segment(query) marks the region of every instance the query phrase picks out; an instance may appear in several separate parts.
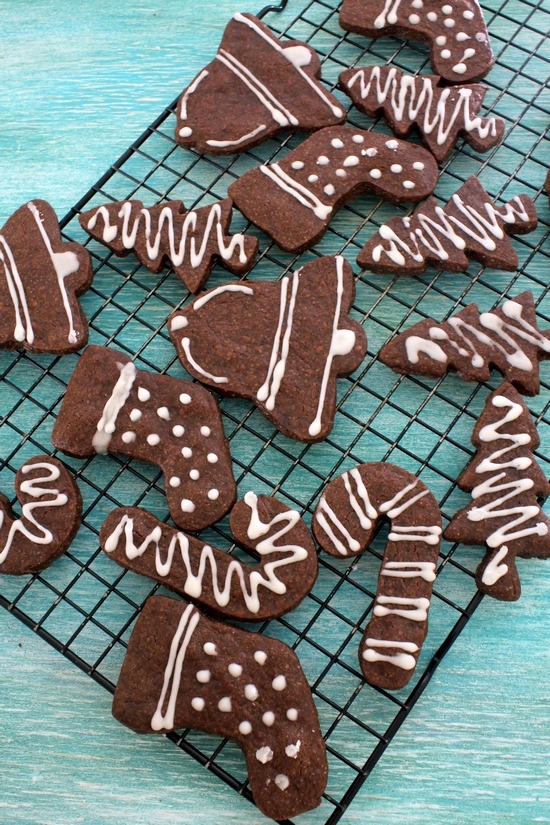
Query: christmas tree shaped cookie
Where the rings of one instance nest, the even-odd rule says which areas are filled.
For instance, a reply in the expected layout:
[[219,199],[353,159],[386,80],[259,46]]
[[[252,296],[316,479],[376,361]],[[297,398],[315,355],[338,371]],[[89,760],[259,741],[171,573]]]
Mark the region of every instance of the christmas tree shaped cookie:
[[487,552],[476,572],[477,585],[481,591],[498,599],[510,601],[519,599],[521,587],[514,558],[550,558],[550,520],[543,514],[538,500],[547,497],[550,492],[550,485],[532,454],[540,442],[533,419],[521,397],[510,384],[505,383],[490,395],[473,432],[472,441],[477,451],[475,457],[458,478],[458,486],[472,494],[473,502],[454,516],[444,533],[445,539],[475,545],[487,545]]

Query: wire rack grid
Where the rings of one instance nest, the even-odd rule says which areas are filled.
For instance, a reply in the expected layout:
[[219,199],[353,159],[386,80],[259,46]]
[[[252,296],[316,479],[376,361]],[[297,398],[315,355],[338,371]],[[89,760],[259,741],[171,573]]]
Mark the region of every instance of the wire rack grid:
[[[304,514],[308,523],[324,485],[345,470],[364,461],[393,461],[418,475],[435,492],[446,520],[469,499],[456,488],[455,478],[473,454],[469,438],[487,395],[500,382],[497,375],[487,385],[466,384],[451,374],[438,381],[397,376],[375,359],[379,348],[392,334],[430,315],[439,321],[473,300],[488,311],[504,297],[532,289],[541,327],[550,326],[548,207],[542,187],[549,155],[547,78],[550,50],[542,32],[549,31],[550,14],[539,0],[488,0],[482,4],[497,61],[487,80],[486,108],[507,121],[504,142],[482,157],[460,142],[442,169],[436,193],[443,202],[471,175],[476,174],[495,201],[526,191],[536,200],[540,219],[537,231],[513,241],[521,263],[516,273],[498,273],[473,264],[465,274],[431,273],[415,278],[377,276],[364,272],[357,276],[353,316],[365,325],[369,341],[367,359],[353,375],[338,382],[338,408],[333,432],[323,443],[307,446],[283,437],[245,400],[219,399],[240,495],[249,489],[275,495]],[[330,779],[320,808],[307,814],[307,823],[337,823],[407,716],[440,662],[480,603],[473,576],[480,550],[443,543],[430,614],[430,630],[413,679],[407,688],[392,694],[364,684],[358,667],[357,647],[371,610],[387,529],[381,528],[367,553],[352,562],[320,556],[320,576],[311,594],[289,616],[251,627],[287,642],[297,651],[314,695],[329,755]],[[90,321],[91,343],[115,346],[134,357],[139,368],[187,378],[174,353],[165,325],[167,315],[190,299],[170,269],[154,277],[131,258],[118,259],[84,234],[75,218],[81,210],[109,200],[139,198],[147,204],[181,197],[189,208],[223,198],[230,182],[258,163],[270,161],[298,143],[298,136],[276,139],[240,156],[208,159],[174,144],[174,101],[63,219],[63,237],[86,244],[94,260],[95,282],[81,302]],[[117,506],[143,506],[168,521],[161,476],[155,467],[109,455],[84,461],[63,458],[76,475],[84,500],[83,526],[68,553],[42,574],[22,579],[0,578],[0,604],[112,693],[133,625],[146,598],[160,587],[113,564],[98,548],[98,533],[105,516]],[[11,491],[16,468],[37,452],[51,452],[50,434],[77,356],[57,357],[4,351],[1,355],[3,464],[0,473],[0,489]],[[425,46],[392,38],[373,41],[340,31],[337,0],[285,0],[260,12],[277,34],[309,42],[321,55],[324,79],[332,90],[344,67],[390,62],[411,73],[429,70]],[[298,258],[284,253],[262,235],[260,258],[250,278],[272,280],[323,254],[343,254],[354,265],[357,252],[369,236],[390,217],[406,211],[366,195],[341,210],[316,248]],[[237,791],[251,800],[242,756],[234,743],[187,729],[169,738]],[[528,403],[538,425],[542,445],[535,456],[550,476],[550,384],[543,366],[541,394]],[[233,545],[227,519],[201,535],[210,543],[246,559],[248,555]],[[390,134],[381,120],[373,121],[350,109],[350,123]],[[207,287],[226,283],[228,275],[216,268]],[[231,230],[249,229],[245,221],[235,213]]]

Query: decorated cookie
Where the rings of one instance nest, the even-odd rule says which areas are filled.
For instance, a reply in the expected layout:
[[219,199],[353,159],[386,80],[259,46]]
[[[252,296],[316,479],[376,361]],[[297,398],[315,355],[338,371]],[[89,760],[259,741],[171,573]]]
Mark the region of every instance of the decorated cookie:
[[423,148],[376,133],[339,126],[322,130],[311,136],[278,162],[253,168],[229,186],[229,194],[245,216],[272,237],[283,250],[296,253],[304,251],[321,239],[334,215],[341,206],[367,191],[393,203],[418,202],[433,192],[438,178],[438,167],[432,155]]
[[220,617],[243,621],[257,621],[277,617],[297,606],[311,589],[317,576],[317,556],[311,535],[298,512],[287,507],[276,499],[248,492],[231,511],[231,529],[236,541],[259,556],[259,565],[245,565],[232,556],[208,545],[198,539],[165,525],[145,510],[134,508],[119,508],[109,515],[101,529],[100,542],[105,552],[122,566],[147,576]]
[[299,41],[279,41],[266,25],[252,15],[237,13],[227,25],[216,57],[192,82],[182,95],[177,108],[176,142],[205,154],[224,154],[240,152],[257,145],[280,131],[311,131],[343,122],[346,114],[336,98],[326,91],[320,80],[322,66],[313,47]]
[[88,329],[86,319],[77,298],[90,287],[93,276],[90,256],[84,248],[76,243],[62,242],[56,214],[45,200],[33,200],[18,208],[0,230],[0,348],[15,349],[61,354],[75,351],[87,343]]
[[138,370],[127,355],[109,348],[90,346],[83,353],[69,383],[52,435],[52,443],[67,454],[80,458],[111,452],[154,463],[164,472],[167,498],[171,516],[177,525],[192,532],[213,524],[229,510],[236,498],[236,488],[232,473],[229,446],[224,434],[219,409],[212,395],[203,388],[188,381]]
[[245,753],[250,785],[256,805],[267,816],[277,820],[285,820],[319,805],[327,780],[326,752],[310,690],[295,653],[282,642],[211,620],[190,604],[161,596],[153,596],[146,603],[132,633],[114,696],[113,714],[117,720],[139,733],[165,732],[189,727],[233,739]]
[[434,71],[450,83],[467,83],[482,79],[491,69],[494,59],[483,14],[477,0],[455,0],[443,6],[439,0],[344,0],[339,18],[341,27],[348,31],[356,32],[371,38],[394,36],[427,42],[430,46],[431,63]]
[[467,270],[470,258],[490,268],[512,271],[518,267],[518,259],[507,234],[525,234],[534,230],[537,224],[537,215],[533,201],[526,195],[515,196],[502,206],[495,206],[477,178],[472,175],[442,208],[434,197],[422,204],[410,217],[392,219],[373,235],[358,255],[357,262],[362,267],[378,273],[408,275],[423,274],[429,265],[451,272]]
[[249,398],[283,434],[308,442],[319,441],[326,437],[333,426],[336,404],[336,379],[338,375],[348,375],[360,365],[366,353],[366,337],[362,326],[347,315],[354,299],[354,280],[351,266],[341,257],[327,256],[308,264],[278,282],[250,281],[222,286],[204,293],[181,312],[174,313],[169,320],[170,333],[181,361],[190,374],[222,393]]
[[456,513],[443,534],[447,540],[474,545],[486,545],[487,551],[476,572],[476,582],[481,591],[498,599],[509,601],[517,600],[522,592],[515,561],[515,557],[544,559],[550,557],[550,521],[543,513],[539,502],[550,494],[550,485],[533,455],[540,442],[534,422],[522,398],[510,384],[504,383],[488,397],[484,410],[477,422],[471,440],[477,451],[475,457],[458,478],[458,486],[471,493],[473,503]]
[[441,535],[441,514],[435,498],[422,481],[398,466],[382,462],[363,464],[343,474],[328,485],[314,513],[313,528],[315,536],[323,549],[337,558],[357,556],[367,549],[377,523],[382,517],[390,520],[390,531],[381,566],[373,612],[360,644],[359,659],[364,678],[370,683],[386,689],[403,688],[411,678],[427,632],[427,621]]
[[44,569],[65,552],[80,527],[82,503],[80,492],[72,477],[58,459],[49,456],[41,455],[32,458],[20,467],[15,480],[15,491],[21,507],[21,517],[14,516],[8,498],[0,493],[0,574],[18,575],[35,573]]
[[258,240],[252,236],[240,234],[228,235],[232,211],[232,203],[229,198],[217,203],[187,212],[182,201],[172,201],[145,208],[139,199],[102,205],[80,215],[79,219],[83,228],[117,255],[125,256],[132,250],[143,265],[152,272],[159,273],[166,259],[170,262],[176,274],[192,293],[198,292],[207,280],[217,259],[228,270],[237,275],[243,274],[252,268],[258,247]]
[[379,354],[379,360],[399,373],[421,375],[437,378],[454,369],[463,380],[481,382],[488,381],[492,367],[497,369],[524,394],[534,396],[540,391],[539,361],[550,358],[550,330],[540,332],[537,326],[536,313],[532,292],[526,292],[514,298],[505,300],[496,310],[480,313],[476,304],[470,304],[441,324],[429,318],[418,323],[383,346]]
[[488,151],[503,139],[505,122],[499,118],[489,118],[478,116],[487,88],[481,84],[462,85],[451,87],[440,87],[440,76],[412,76],[404,74],[400,69],[388,66],[374,66],[365,68],[345,70],[339,77],[339,84],[360,111],[372,117],[382,112],[387,123],[397,137],[407,138],[416,125],[425,144],[439,162],[446,160],[460,135],[478,152]]

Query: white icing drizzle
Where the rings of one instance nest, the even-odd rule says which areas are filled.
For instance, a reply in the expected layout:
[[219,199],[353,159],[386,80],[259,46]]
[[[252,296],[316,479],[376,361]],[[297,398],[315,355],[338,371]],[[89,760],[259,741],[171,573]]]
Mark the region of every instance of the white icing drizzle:
[[484,570],[482,576],[482,582],[489,587],[493,585],[508,572],[509,568],[508,565],[501,563],[508,553],[508,549],[506,545],[503,545],[487,565]]
[[428,582],[434,582],[436,577],[435,571],[436,567],[435,563],[429,562],[405,561],[386,561],[383,565],[380,575],[402,578],[414,578],[419,577]]
[[401,3],[401,0],[385,0],[384,8],[374,21],[375,28],[379,29],[384,28],[387,24],[394,25],[397,21],[397,12]]
[[251,287],[240,284],[228,284],[211,290],[193,302],[193,308],[195,312],[203,307],[211,300],[215,297],[226,292],[241,292],[248,295],[253,295],[253,290]]
[[[259,612],[261,605],[258,591],[260,586],[278,595],[286,594],[287,587],[277,576],[275,571],[279,568],[305,560],[308,554],[306,549],[298,545],[275,543],[293,529],[300,519],[299,513],[291,509],[278,514],[266,523],[261,522],[257,508],[257,495],[248,491],[244,499],[251,511],[248,536],[251,540],[265,536],[256,546],[256,550],[262,558],[277,553],[285,553],[284,557],[262,564],[261,570],[251,570],[232,558],[227,567],[224,581],[219,581],[216,554],[210,546],[204,545],[198,556],[198,567],[194,574],[188,536],[181,532],[176,532],[170,541],[165,560],[161,560],[160,547],[163,526],[157,525],[138,547],[134,542],[133,519],[125,514],[105,542],[105,552],[112,553],[117,548],[120,538],[124,533],[126,557],[130,560],[143,556],[150,545],[155,546],[155,568],[159,576],[166,577],[170,573],[176,548],[179,547],[186,575],[184,590],[191,598],[199,599],[202,595],[204,582],[209,568],[212,594],[217,605],[221,607],[227,606],[231,599],[231,590],[234,575],[238,579],[243,599],[248,610],[254,614]],[[271,535],[267,535],[278,524],[281,528]]]
[[210,139],[206,140],[207,144],[214,147],[224,148],[230,146],[236,146],[254,137],[259,134],[267,128],[265,124],[260,124],[257,128],[237,139],[233,140],[218,140]]
[[292,196],[304,206],[311,210],[321,220],[326,220],[332,211],[332,206],[324,204],[319,200],[315,194],[289,176],[279,165],[277,162],[270,166],[262,165],[259,167],[262,173],[267,176],[282,189]]
[[[375,616],[382,617],[389,615],[397,615],[415,621],[426,621],[430,604],[430,600],[426,598],[410,598],[379,595],[376,600],[376,602],[373,612]],[[394,605],[402,607],[387,607],[384,605]]]
[[[370,501],[367,489],[357,468],[354,468],[348,472],[345,472],[342,476],[346,490],[348,494],[350,503],[359,520],[362,529],[369,530],[372,526],[373,521],[377,518],[377,511],[372,505]],[[361,505],[351,487],[350,476],[355,483],[357,493],[362,501]]]
[[439,542],[442,531],[441,527],[433,525],[431,526],[424,526],[414,525],[408,526],[394,525],[388,536],[388,540],[396,542],[401,541],[420,541],[433,546]]
[[[163,686],[156,710],[151,720],[151,728],[155,731],[173,729],[176,704],[180,683],[183,664],[187,649],[200,618],[199,614],[192,605],[188,605],[182,614],[175,634],[172,640],[168,659],[164,673]],[[169,690],[168,703],[164,715],[163,708]]]
[[[333,510],[328,504],[324,496],[319,501],[318,509],[315,516],[316,519],[330,539],[333,545],[340,554],[346,557],[350,552],[357,553],[360,549],[360,544],[350,533],[338,518]],[[341,533],[347,543],[347,547],[338,539],[328,521]]]
[[184,353],[188,361],[195,370],[205,377],[217,384],[227,383],[229,379],[224,376],[215,376],[202,368],[192,356],[190,350],[190,340],[188,337],[184,337],[181,342]]
[[[14,310],[15,318],[15,324],[13,336],[16,341],[21,342],[26,340],[31,345],[34,341],[34,335],[26,298],[25,290],[20,276],[17,267],[14,255],[5,238],[0,235],[0,259],[4,266],[4,271]],[[23,324],[21,318],[21,309],[25,318],[25,327]]]
[[423,491],[409,499],[399,506],[395,507],[406,495],[416,487],[418,483],[418,479],[416,479],[400,491],[390,500],[379,505],[379,509],[380,513],[386,513],[388,518],[392,520],[397,517],[420,499],[429,493],[428,489]]
[[257,398],[261,401],[265,401],[265,405],[268,410],[274,410],[276,397],[285,373],[292,329],[293,316],[301,271],[297,270],[292,275],[292,289],[287,314],[285,331],[281,344],[281,335],[285,312],[289,278],[284,277],[281,281],[280,308],[278,324],[273,343],[267,376],[263,385],[257,390]]
[[97,453],[103,454],[107,453],[112,436],[115,431],[117,417],[127,400],[135,380],[137,373],[136,367],[130,360],[121,368],[119,377],[114,387],[111,395],[105,404],[102,415],[97,425],[97,429],[92,440],[92,445]]
[[[184,121],[187,120],[187,103],[190,95],[194,93],[198,86],[209,74],[207,70],[203,69],[190,85],[181,97],[180,104],[180,119]],[[187,137],[193,132],[189,127],[185,126],[180,129],[180,136]]]
[[[46,500],[26,502],[22,507],[22,518],[13,521],[3,547],[0,553],[0,565],[4,562],[8,555],[18,532],[32,543],[38,545],[47,545],[53,542],[53,533],[38,522],[33,514],[35,509],[65,506],[68,501],[67,495],[52,487],[40,487],[39,484],[48,484],[57,480],[60,476],[60,470],[56,465],[46,462],[35,462],[37,463],[23,465],[21,472],[25,475],[35,469],[43,470],[47,473],[22,482],[20,486],[21,491],[35,499],[48,496]],[[5,513],[3,509],[0,509],[0,529],[3,525]],[[30,532],[24,521],[29,522],[36,529],[37,533]]]
[[[416,664],[416,659],[411,654],[419,651],[419,647],[415,643],[409,642],[403,642],[366,638],[366,647],[363,651],[362,655],[365,660],[369,662],[386,662],[391,664],[404,670],[413,670]],[[378,653],[374,648],[384,649],[391,648],[406,651],[405,653],[398,653],[390,656]]]

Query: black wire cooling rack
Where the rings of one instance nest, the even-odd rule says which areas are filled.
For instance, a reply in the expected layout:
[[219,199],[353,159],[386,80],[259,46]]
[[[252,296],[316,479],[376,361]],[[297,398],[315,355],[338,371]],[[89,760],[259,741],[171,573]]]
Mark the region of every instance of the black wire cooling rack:
[[[548,203],[542,189],[549,157],[547,77],[550,60],[549,42],[540,34],[549,31],[550,14],[540,1],[492,0],[482,3],[497,61],[487,80],[486,108],[505,119],[508,128],[502,144],[482,157],[460,142],[443,167],[436,194],[444,201],[473,173],[479,177],[492,198],[501,200],[524,191],[536,199],[540,224],[534,233],[513,240],[521,261],[517,273],[500,273],[472,265],[466,274],[431,273],[414,279],[359,274],[352,315],[365,325],[369,340],[368,356],[354,375],[338,382],[339,401],[334,430],[326,441],[309,447],[282,437],[247,401],[219,399],[241,497],[248,489],[275,495],[301,511],[308,522],[324,485],[346,469],[365,461],[392,461],[419,475],[436,494],[446,520],[469,499],[455,487],[455,478],[471,457],[470,434],[489,391],[499,384],[497,375],[488,385],[466,384],[451,374],[438,382],[397,376],[375,359],[380,347],[394,332],[430,315],[439,320],[473,300],[484,310],[528,288],[535,293],[540,327],[550,327]],[[435,669],[481,602],[472,573],[480,557],[479,550],[443,543],[430,614],[430,630],[414,677],[408,688],[393,694],[365,685],[357,665],[357,647],[372,608],[378,569],[388,531],[381,529],[368,552],[352,562],[320,556],[320,576],[311,594],[288,616],[252,628],[286,641],[297,651],[313,691],[329,755],[330,778],[321,807],[307,814],[307,823],[337,823],[427,685]],[[141,198],[146,204],[181,197],[189,208],[225,197],[228,184],[250,167],[270,160],[300,142],[298,136],[271,141],[238,157],[204,158],[174,145],[174,101],[62,220],[64,238],[85,243],[94,258],[95,280],[82,302],[90,322],[92,343],[114,346],[136,358],[137,367],[184,377],[165,327],[167,315],[190,299],[169,269],[155,277],[137,265],[134,258],[117,259],[83,233],[76,218],[80,210],[110,200]],[[98,533],[105,516],[117,506],[140,505],[168,520],[160,472],[148,465],[111,456],[80,461],[63,458],[76,474],[84,499],[83,526],[69,551],[46,572],[22,579],[0,578],[0,604],[112,693],[133,625],[145,599],[159,587],[115,565],[99,550]],[[10,490],[17,467],[37,452],[51,452],[50,433],[77,356],[53,357],[3,351],[1,361],[4,462],[0,474],[0,489]],[[373,42],[339,30],[336,0],[284,0],[259,12],[277,33],[309,42],[321,55],[325,80],[332,89],[344,67],[390,62],[409,72],[430,71],[424,46],[388,38]],[[405,211],[364,195],[339,212],[319,246],[299,258],[301,264],[325,254],[344,254],[353,265],[361,245],[387,218]],[[174,742],[238,792],[251,799],[241,754],[235,744],[191,730],[169,735]],[[542,441],[536,457],[550,476],[549,368],[542,368],[542,393],[529,401]],[[261,257],[250,277],[274,280],[296,267],[298,258],[285,254],[261,235]],[[230,552],[235,552],[226,520],[201,535]],[[349,120],[355,125],[389,133],[381,121],[374,122],[351,110]],[[227,274],[217,268],[207,287],[227,282]],[[248,226],[235,214],[233,232]]]

